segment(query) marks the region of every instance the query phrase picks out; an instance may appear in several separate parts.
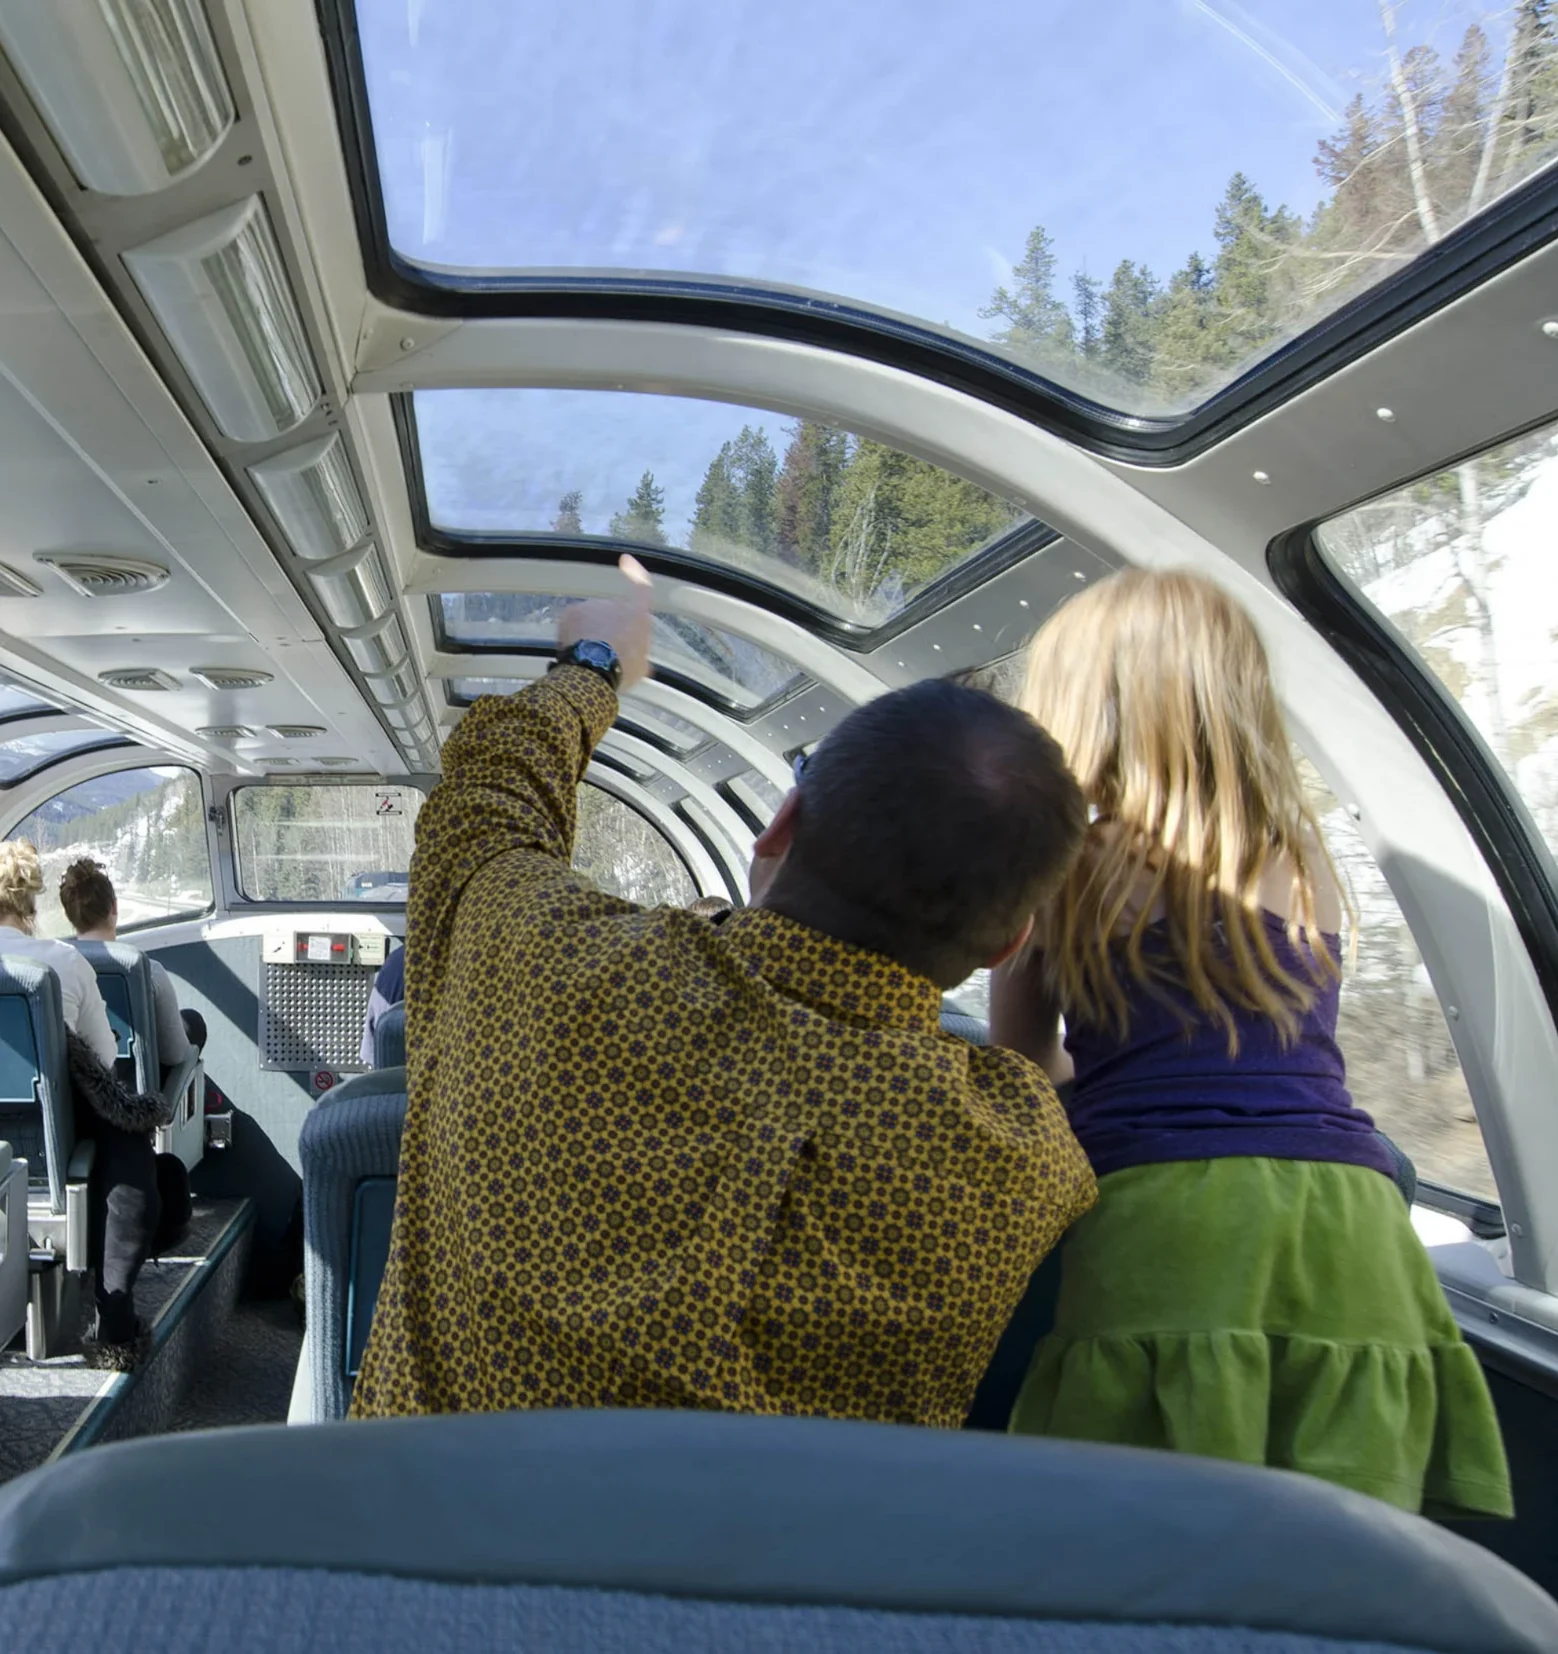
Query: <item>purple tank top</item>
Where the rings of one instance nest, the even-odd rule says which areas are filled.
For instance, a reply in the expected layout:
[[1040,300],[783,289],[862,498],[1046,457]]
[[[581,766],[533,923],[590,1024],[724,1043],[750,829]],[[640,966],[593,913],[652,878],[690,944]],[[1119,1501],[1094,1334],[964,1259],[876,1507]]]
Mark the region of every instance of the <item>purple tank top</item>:
[[[1141,1164],[1245,1156],[1357,1164],[1392,1176],[1394,1164],[1370,1117],[1354,1105],[1346,1085],[1344,1060],[1335,1040],[1340,984],[1332,977],[1326,981],[1286,1049],[1273,1022],[1255,1013],[1236,1009],[1239,1054],[1229,1057],[1226,1033],[1183,997],[1184,1016],[1133,982],[1125,984],[1131,1023],[1123,1043],[1114,1031],[1068,1018],[1066,1045],[1076,1067],[1069,1119],[1098,1176]],[[1266,914],[1273,951],[1285,970],[1302,977],[1315,971],[1308,948],[1294,948],[1282,919]],[[1335,957],[1338,939],[1325,937]]]

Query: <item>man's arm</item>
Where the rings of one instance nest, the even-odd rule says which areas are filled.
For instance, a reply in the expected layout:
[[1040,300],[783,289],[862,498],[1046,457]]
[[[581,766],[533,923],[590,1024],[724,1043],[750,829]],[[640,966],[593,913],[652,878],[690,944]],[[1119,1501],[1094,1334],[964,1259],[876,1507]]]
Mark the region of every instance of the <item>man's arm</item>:
[[[413,983],[442,976],[455,910],[474,874],[498,857],[521,853],[527,857],[521,877],[538,885],[569,881],[575,829],[577,789],[594,747],[616,716],[617,698],[606,680],[586,668],[569,664],[508,698],[483,697],[471,708],[443,750],[443,777],[418,816],[411,870],[407,933],[408,1015],[415,1016]],[[633,558],[623,558],[621,567],[629,582],[628,599],[587,601],[565,611],[559,626],[560,645],[590,638],[610,645],[618,656],[624,689],[646,675],[651,614],[649,578]]]

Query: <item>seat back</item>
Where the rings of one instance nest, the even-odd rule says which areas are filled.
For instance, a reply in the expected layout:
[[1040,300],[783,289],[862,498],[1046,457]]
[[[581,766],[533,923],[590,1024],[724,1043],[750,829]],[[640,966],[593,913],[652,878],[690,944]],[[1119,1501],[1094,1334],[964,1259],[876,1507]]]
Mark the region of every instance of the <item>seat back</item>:
[[29,1252],[27,1231],[28,1171],[26,1160],[14,1158],[10,1143],[0,1140],[0,1350],[4,1348],[24,1326],[28,1297]]
[[376,1069],[401,1068],[405,1066],[405,1007],[403,1001],[389,1007],[376,1021],[374,1031],[374,1065]]
[[404,1070],[396,1068],[356,1076],[326,1093],[304,1122],[299,1142],[304,1188],[305,1267],[309,1417],[316,1421],[344,1418],[366,1343],[387,1259],[406,1103]]
[[69,1083],[61,991],[52,968],[22,956],[0,956],[0,1135],[10,1143],[14,1154],[28,1162],[30,1183],[46,1188],[48,1212],[61,1218],[66,1213],[66,1173],[75,1145],[73,1100]]
[[[1160,1452],[813,1419],[760,1418],[705,1412],[532,1411],[207,1432],[122,1442],[67,1457],[0,1490],[0,1621],[48,1627],[50,1647],[93,1646],[111,1624],[117,1647],[277,1649],[299,1646],[299,1626],[335,1626],[337,1644],[400,1653],[453,1642],[489,1647],[632,1648],[650,1654],[799,1647],[1019,1654],[1375,1654],[1550,1654],[1558,1645],[1558,1603],[1492,1553],[1416,1517],[1310,1477]],[[212,1489],[242,1489],[212,1520]]]
[[161,1089],[161,1065],[150,962],[138,949],[125,943],[76,940],[73,944],[93,967],[118,1046],[119,1078],[139,1092],[157,1094]]

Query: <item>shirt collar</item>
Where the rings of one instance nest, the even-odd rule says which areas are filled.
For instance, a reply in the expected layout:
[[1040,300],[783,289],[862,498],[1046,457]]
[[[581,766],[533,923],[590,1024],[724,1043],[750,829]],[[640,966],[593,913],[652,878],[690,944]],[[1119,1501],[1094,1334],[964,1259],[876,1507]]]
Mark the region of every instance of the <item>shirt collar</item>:
[[938,1030],[942,992],[928,979],[882,955],[842,942],[766,908],[744,908],[732,913],[720,927],[720,937],[757,974],[790,997],[835,1020],[863,1025],[931,1032]]

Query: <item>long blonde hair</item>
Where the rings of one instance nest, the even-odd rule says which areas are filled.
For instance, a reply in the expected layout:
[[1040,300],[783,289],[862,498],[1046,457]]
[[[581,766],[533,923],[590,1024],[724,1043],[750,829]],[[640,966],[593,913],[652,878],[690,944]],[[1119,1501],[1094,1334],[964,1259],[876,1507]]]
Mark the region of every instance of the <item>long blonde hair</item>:
[[[1020,704],[1059,741],[1096,817],[1080,862],[1040,917],[1038,934],[1052,988],[1065,1011],[1126,1035],[1130,1014],[1121,971],[1170,1004],[1176,989],[1227,1032],[1231,1055],[1238,1050],[1234,1008],[1266,1015],[1289,1042],[1324,979],[1341,974],[1316,920],[1316,874],[1335,874],[1301,781],[1273,689],[1265,649],[1248,614],[1215,583],[1192,572],[1128,569],[1073,597],[1047,621],[1031,643]],[[1276,960],[1259,896],[1263,878],[1273,867],[1292,870],[1289,939],[1307,942],[1316,974],[1297,977]],[[1160,906],[1169,948],[1148,950],[1143,944]]]
[[43,887],[43,878],[38,851],[30,842],[24,840],[0,841],[0,921],[13,919],[21,930],[31,933],[36,920],[36,900]]

